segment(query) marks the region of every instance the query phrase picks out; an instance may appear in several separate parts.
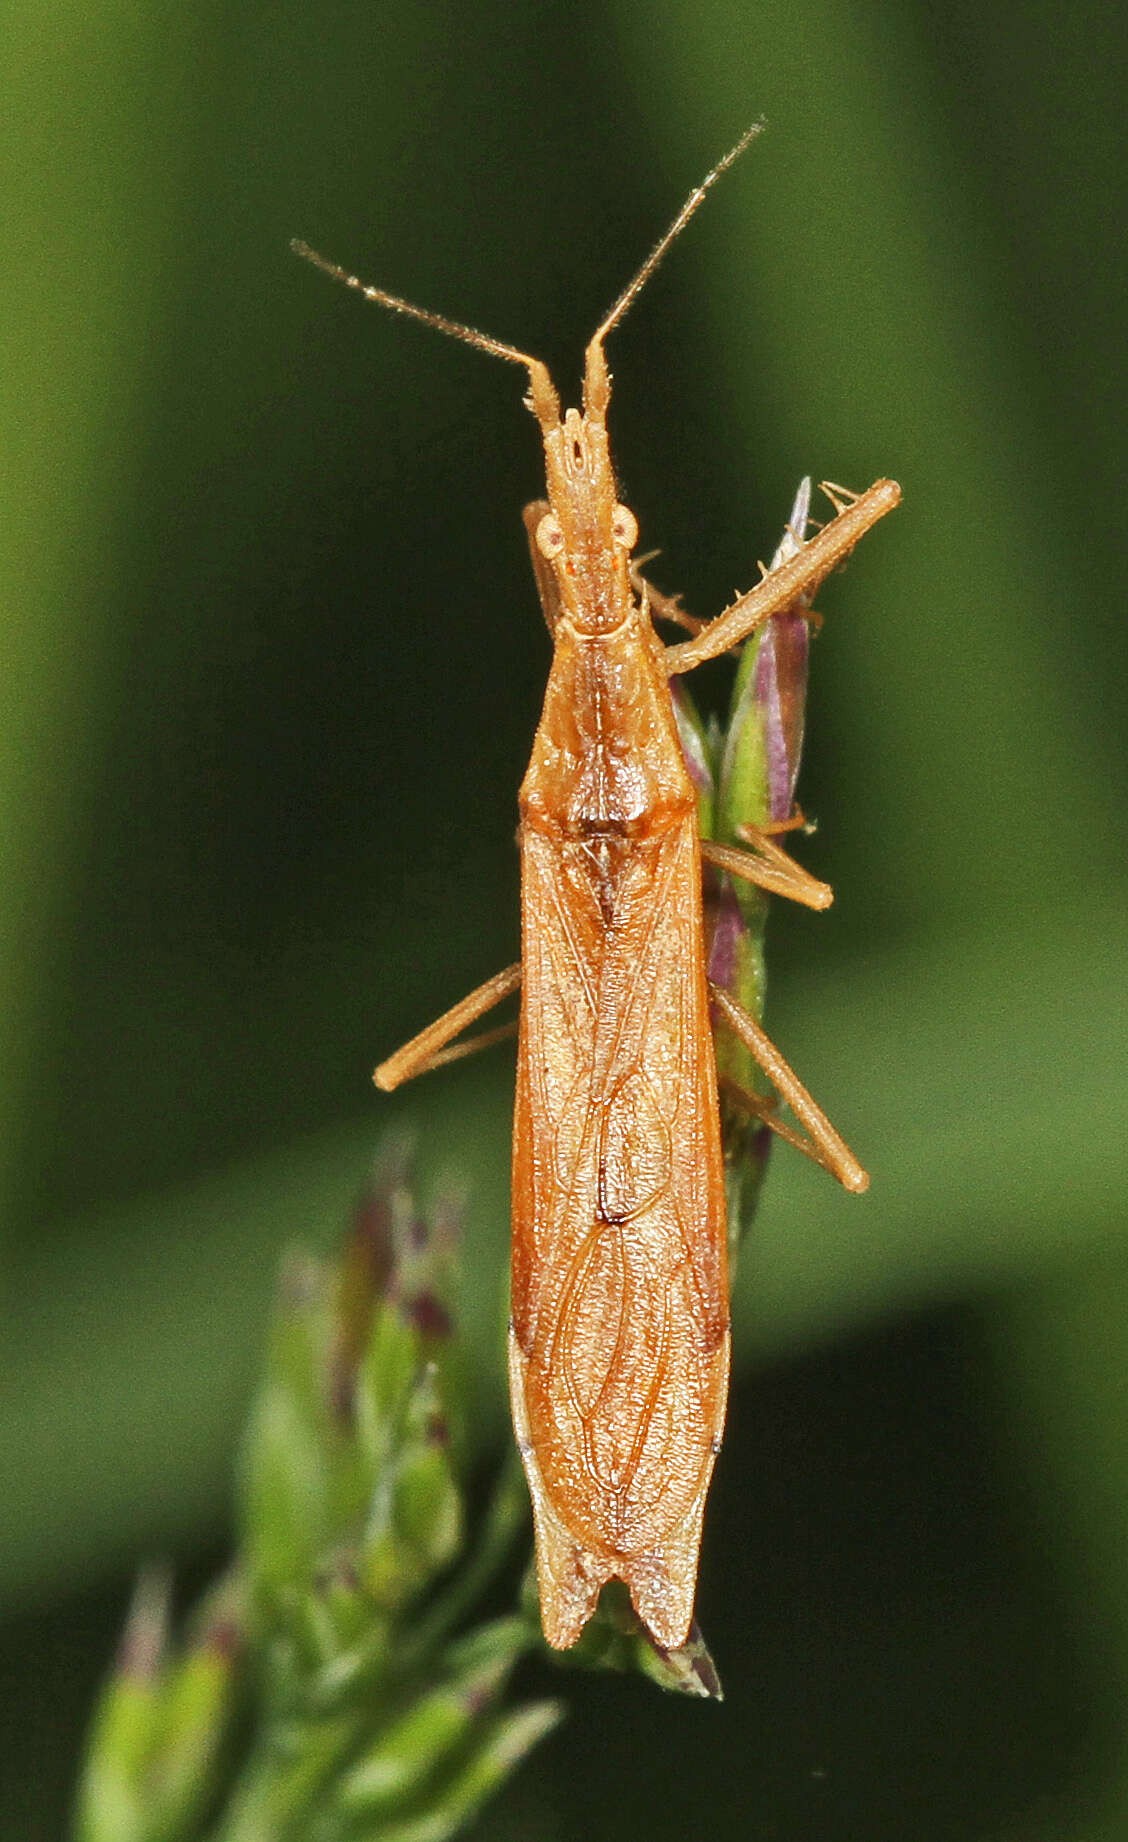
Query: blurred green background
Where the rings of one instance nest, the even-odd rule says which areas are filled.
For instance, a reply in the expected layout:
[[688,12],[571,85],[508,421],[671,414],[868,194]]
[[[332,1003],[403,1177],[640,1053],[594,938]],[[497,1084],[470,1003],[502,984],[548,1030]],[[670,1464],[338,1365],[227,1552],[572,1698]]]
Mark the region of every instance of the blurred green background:
[[839,892],[830,916],[772,918],[772,1031],[875,1175],[864,1203],[781,1154],[735,1300],[742,1362],[705,1540],[699,1609],[729,1690],[721,1710],[664,1702],[643,1684],[569,1677],[573,1715],[481,1824],[482,1835],[1117,1841],[1128,1833],[1128,1294],[1123,771],[1128,638],[1120,612],[1122,197],[1115,9],[886,0],[427,7],[334,0],[323,6],[28,7],[5,24],[0,733],[0,1185],[3,1201],[0,1384],[0,1814],[5,1835],[60,1834],[84,1721],[140,1556],[168,1552],[197,1581],[226,1541],[230,1470],[281,1243],[334,1240],[385,1121],[415,1119],[429,1164],[475,1185],[467,1275],[488,1396],[482,1447],[505,1436],[497,1299],[504,1258],[509,1054],[458,1067],[390,1103],[367,1085],[373,1060],[516,953],[515,799],[548,663],[517,511],[539,488],[536,438],[517,373],[367,308],[289,256],[297,234],[387,286],[541,353],[573,396],[582,342],[694,182],[755,115],[770,129],[727,179],[612,342],[617,460],[659,583],[712,613],[774,547],[799,476],[901,479],[906,503],[823,593],[802,801],[823,823],[804,856]]

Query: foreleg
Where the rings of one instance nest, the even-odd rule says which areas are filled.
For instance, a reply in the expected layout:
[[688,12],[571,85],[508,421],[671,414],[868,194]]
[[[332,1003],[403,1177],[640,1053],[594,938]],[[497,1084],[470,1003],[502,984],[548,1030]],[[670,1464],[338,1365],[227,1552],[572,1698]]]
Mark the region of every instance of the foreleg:
[[760,582],[690,639],[667,647],[664,659],[670,676],[687,672],[700,664],[731,649],[772,616],[795,606],[804,597],[811,598],[827,575],[842,562],[867,530],[900,503],[901,491],[896,482],[883,479],[849,502],[839,498],[845,489],[824,487],[837,509],[835,518],[790,557],[765,574]]

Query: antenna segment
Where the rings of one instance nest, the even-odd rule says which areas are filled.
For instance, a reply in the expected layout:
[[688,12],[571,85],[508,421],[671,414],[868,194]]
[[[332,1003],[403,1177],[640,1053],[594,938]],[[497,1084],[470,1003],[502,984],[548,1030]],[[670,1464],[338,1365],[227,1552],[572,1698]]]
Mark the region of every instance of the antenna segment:
[[620,321],[659,265],[668,249],[700,206],[708,191],[722,174],[735,162],[748,146],[764,130],[765,122],[761,119],[752,124],[738,141],[710,171],[690,195],[670,226],[609,311],[593,336],[590,346],[599,346],[613,327]]
[[363,280],[317,252],[301,239],[292,239],[290,247],[294,253],[342,284],[360,293],[363,297],[392,311],[412,318],[432,328],[500,358],[519,364],[531,370],[539,362],[516,348],[466,325],[423,308]]

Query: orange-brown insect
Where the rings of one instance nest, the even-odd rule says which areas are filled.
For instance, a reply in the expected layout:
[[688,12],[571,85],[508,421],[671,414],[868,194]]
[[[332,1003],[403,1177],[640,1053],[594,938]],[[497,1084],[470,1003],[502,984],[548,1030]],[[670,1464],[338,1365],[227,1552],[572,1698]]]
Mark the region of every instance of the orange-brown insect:
[[465,1027],[521,986],[512,1183],[513,1224],[510,1377],[514,1425],[532,1496],[544,1634],[557,1648],[574,1644],[608,1579],[624,1580],[638,1615],[664,1649],[683,1644],[691,1623],[704,1503],[724,1422],[730,1349],[724,1186],[710,1008],[757,1056],[809,1135],[805,1146],[852,1190],[866,1188],[866,1174],[755,1021],[706,979],[701,898],[702,856],[755,883],[810,898],[811,883],[774,843],[746,852],[701,842],[667,679],[731,648],[772,615],[809,595],[901,493],[887,480],[843,505],[829,526],[688,641],[666,647],[652,628],[650,591],[630,566],[637,521],[617,500],[605,420],[611,391],[603,344],[715,179],[748,143],[754,128],[704,180],[596,332],[586,350],[582,411],[562,410],[546,366],[528,354],[364,284],[300,245],[299,251],[369,298],[526,368],[545,455],[548,497],[524,511],[536,581],[555,649],[541,719],[521,793],[522,959],[462,1001],[383,1064],[374,1078],[385,1090],[505,1032],[495,1031],[450,1048]]

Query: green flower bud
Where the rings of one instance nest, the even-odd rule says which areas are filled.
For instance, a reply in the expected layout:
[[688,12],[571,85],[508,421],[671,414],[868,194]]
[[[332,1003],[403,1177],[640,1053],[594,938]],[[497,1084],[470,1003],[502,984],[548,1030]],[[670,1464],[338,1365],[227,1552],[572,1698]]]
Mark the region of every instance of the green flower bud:
[[78,1793],[75,1830],[77,1842],[147,1842],[149,1831],[145,1776],[159,1733],[161,1680],[168,1640],[171,1582],[166,1569],[153,1568],[145,1570],[138,1579],[113,1671],[102,1691],[92,1722],[86,1758]]
[[[417,1375],[410,1393],[384,1420],[384,1450],[371,1501],[359,1559],[365,1585],[377,1603],[391,1610],[403,1604],[451,1559],[460,1541],[462,1521],[461,1500],[451,1467],[444,1422],[438,1404],[436,1367],[430,1363]],[[415,1352],[418,1363],[418,1333],[409,1330]]]
[[265,1376],[252,1412],[241,1464],[241,1518],[247,1570],[253,1602],[269,1619],[307,1586],[322,1548],[331,1539],[334,1492],[334,1457],[326,1389],[331,1328],[326,1274],[320,1264],[308,1257],[292,1255],[284,1263],[269,1342]]
[[547,1701],[528,1704],[512,1712],[500,1714],[477,1726],[474,1739],[462,1755],[459,1766],[438,1787],[430,1786],[421,1808],[399,1820],[379,1819],[371,1828],[359,1826],[349,1831],[350,1842],[445,1842],[463,1829],[480,1806],[503,1784],[522,1760],[560,1722],[564,1711],[558,1702]]
[[147,1773],[147,1833],[157,1840],[191,1836],[213,1798],[222,1757],[236,1710],[245,1640],[242,1596],[233,1579],[216,1588],[202,1607],[195,1631],[181,1655],[168,1666],[160,1697],[159,1730]]
[[342,1810],[352,1815],[395,1817],[404,1814],[409,1801],[433,1790],[438,1772],[464,1751],[487,1711],[497,1703],[517,1657],[531,1645],[529,1626],[522,1620],[510,1617],[481,1628],[452,1648],[447,1661],[447,1679],[437,1688],[423,1694],[407,1712],[387,1727],[365,1757],[344,1775],[335,1795]]

